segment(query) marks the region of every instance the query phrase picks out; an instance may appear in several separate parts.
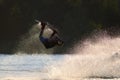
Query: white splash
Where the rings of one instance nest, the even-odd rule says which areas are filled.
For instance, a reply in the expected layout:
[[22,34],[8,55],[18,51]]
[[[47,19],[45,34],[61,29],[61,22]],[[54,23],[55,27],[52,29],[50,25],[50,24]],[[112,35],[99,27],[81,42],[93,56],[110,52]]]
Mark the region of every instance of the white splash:
[[78,80],[82,78],[119,78],[120,76],[120,37],[111,37],[107,35],[106,36],[104,35],[105,36],[96,37],[96,39],[94,38],[96,40],[88,39],[84,40],[82,43],[82,44],[78,42],[73,48],[73,49],[69,51],[73,53],[73,55],[65,55],[65,57],[61,62],[57,63],[50,68],[49,77],[51,79],[69,80]]

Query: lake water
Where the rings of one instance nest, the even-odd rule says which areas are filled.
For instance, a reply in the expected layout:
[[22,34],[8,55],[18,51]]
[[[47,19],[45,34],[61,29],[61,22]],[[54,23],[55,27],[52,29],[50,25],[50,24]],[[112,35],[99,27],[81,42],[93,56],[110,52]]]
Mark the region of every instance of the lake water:
[[[95,56],[90,56],[85,55],[79,56],[81,55],[42,55],[38,54],[30,55],[25,54],[11,55],[2,55],[1,53],[0,58],[0,80],[105,80],[103,79],[112,80],[118,80],[119,78],[118,79],[120,72],[120,67],[119,69],[120,63],[115,61],[113,62],[111,62],[111,58],[114,56],[111,56],[100,58],[99,57],[94,55]],[[117,56],[116,59],[118,58]],[[117,67],[116,65],[117,63]],[[79,59],[80,58],[82,59]],[[97,59],[99,60],[96,60]],[[78,61],[79,60],[81,61]],[[97,61],[94,61],[95,60]],[[103,62],[100,62],[101,61]],[[91,64],[93,65],[90,65]],[[115,71],[117,72],[114,72]]]
[[0,80],[41,80],[43,76],[43,79],[48,77],[48,80],[49,80],[49,79],[48,70],[49,72],[48,66],[50,69],[50,65],[51,66],[55,63],[56,63],[61,59],[62,59],[63,56],[61,55],[0,55]]

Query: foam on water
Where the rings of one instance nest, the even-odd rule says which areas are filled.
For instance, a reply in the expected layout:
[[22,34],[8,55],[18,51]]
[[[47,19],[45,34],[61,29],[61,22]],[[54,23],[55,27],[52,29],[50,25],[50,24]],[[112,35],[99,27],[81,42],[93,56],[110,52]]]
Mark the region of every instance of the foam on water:
[[51,79],[55,78],[53,79],[68,80],[72,80],[70,79],[76,80],[82,78],[119,78],[120,76],[120,37],[111,37],[107,35],[101,35],[103,36],[99,36],[95,38],[94,39],[96,40],[91,39],[87,39],[82,42],[82,44],[78,42],[73,48],[73,49],[69,51],[75,54],[71,55],[66,55],[64,59],[59,63],[57,63],[51,68],[50,69],[49,76]]

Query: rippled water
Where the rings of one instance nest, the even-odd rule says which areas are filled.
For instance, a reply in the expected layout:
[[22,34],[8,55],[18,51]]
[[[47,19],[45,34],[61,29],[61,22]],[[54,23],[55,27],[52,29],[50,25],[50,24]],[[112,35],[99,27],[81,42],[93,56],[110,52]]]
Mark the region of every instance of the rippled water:
[[[63,58],[63,56],[61,55],[0,55],[0,80],[41,80],[43,76],[43,79],[48,77],[48,71],[49,71],[48,67],[51,67],[53,64],[58,62],[59,60]],[[49,78],[47,79],[49,80]]]
[[[116,62],[114,67],[114,63],[110,63],[112,62],[108,60],[114,56],[110,56],[102,58],[103,59],[98,58],[98,56],[90,57],[90,55],[88,56],[84,56],[82,57],[78,55],[41,55],[35,54],[37,55],[0,55],[0,80],[93,80],[93,79],[95,80],[107,79],[105,78],[109,79],[111,78],[116,80],[120,78],[112,78],[116,76],[114,74],[111,76],[109,67],[114,69],[120,70],[116,65]],[[93,73],[91,77],[90,76],[87,72],[86,73],[83,70],[87,71],[91,73]],[[78,60],[78,56],[79,57],[81,61],[76,61],[74,60],[76,59],[72,59],[72,57],[77,59]],[[84,75],[77,72],[82,72],[88,77],[81,77]],[[105,76],[101,75],[102,74],[100,73],[105,74],[102,70],[103,70],[107,73],[106,74]],[[100,71],[94,71],[96,70],[97,66]],[[101,62],[105,64],[106,65],[100,66],[103,65],[99,61],[103,61]],[[91,62],[92,65],[89,64],[88,66],[87,63],[89,62]],[[88,70],[92,68],[90,67],[92,66],[94,70],[90,70]],[[119,74],[118,72],[116,72],[116,75],[120,75]],[[106,66],[105,69],[100,69],[104,67],[105,66]],[[98,62],[99,65],[95,64],[95,62],[97,63]],[[98,61],[95,61],[93,60],[98,59]],[[110,76],[112,77],[107,77],[106,75]],[[118,65],[119,67],[120,63],[118,63]],[[97,74],[95,76],[94,72]],[[99,77],[96,76],[99,75]],[[97,65],[96,67],[94,66]],[[63,74],[60,73],[62,72]],[[105,70],[106,68],[107,70]],[[108,69],[107,68],[108,66]]]

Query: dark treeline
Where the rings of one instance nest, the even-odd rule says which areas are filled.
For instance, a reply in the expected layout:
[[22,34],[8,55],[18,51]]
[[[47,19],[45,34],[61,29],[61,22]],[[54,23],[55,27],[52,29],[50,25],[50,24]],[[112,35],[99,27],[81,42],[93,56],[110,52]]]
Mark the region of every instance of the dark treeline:
[[34,20],[36,19],[44,21],[47,21],[57,26],[61,33],[61,35],[65,41],[65,47],[63,49],[68,46],[72,45],[74,42],[79,40],[84,36],[89,36],[89,34],[95,30],[102,30],[106,29],[110,32],[119,32],[120,26],[119,28],[120,22],[120,0],[0,0],[0,52],[11,52],[12,48],[16,47],[16,43],[20,36],[27,32],[32,25],[34,24]]

